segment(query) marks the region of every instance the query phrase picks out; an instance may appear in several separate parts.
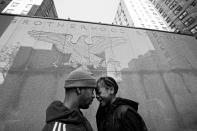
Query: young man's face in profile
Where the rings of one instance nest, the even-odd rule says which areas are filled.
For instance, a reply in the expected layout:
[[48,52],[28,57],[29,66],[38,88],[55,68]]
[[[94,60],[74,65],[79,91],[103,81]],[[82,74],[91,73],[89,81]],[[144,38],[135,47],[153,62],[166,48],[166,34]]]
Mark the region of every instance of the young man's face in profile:
[[101,106],[105,106],[111,102],[112,96],[113,95],[113,91],[112,87],[109,87],[106,85],[105,84],[103,81],[99,81],[101,82],[98,82],[97,86],[96,95],[97,99],[100,103]]

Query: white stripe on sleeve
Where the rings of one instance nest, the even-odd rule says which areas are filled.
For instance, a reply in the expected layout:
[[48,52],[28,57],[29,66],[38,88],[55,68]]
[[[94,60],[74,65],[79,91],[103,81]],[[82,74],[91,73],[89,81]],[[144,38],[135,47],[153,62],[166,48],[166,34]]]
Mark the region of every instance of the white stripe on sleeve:
[[63,131],[66,131],[66,124],[63,124]]
[[61,124],[63,123],[59,123],[58,127],[58,131],[61,131]]
[[53,131],[55,131],[58,123],[56,121],[53,128]]

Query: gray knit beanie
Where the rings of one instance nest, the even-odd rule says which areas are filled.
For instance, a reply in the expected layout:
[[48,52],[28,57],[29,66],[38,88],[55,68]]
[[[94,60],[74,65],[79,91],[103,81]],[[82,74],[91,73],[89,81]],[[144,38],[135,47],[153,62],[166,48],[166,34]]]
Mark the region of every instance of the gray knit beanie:
[[92,88],[96,88],[96,79],[90,75],[90,73],[86,71],[82,70],[75,70],[73,71],[68,75],[66,80],[65,81],[65,86],[63,87],[67,88],[82,87]]

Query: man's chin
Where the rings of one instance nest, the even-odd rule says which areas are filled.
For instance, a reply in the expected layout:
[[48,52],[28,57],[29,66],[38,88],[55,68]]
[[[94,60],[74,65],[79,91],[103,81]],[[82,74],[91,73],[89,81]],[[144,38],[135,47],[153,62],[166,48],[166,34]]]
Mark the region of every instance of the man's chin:
[[85,105],[87,106],[82,106],[81,109],[88,109],[90,105]]
[[107,104],[105,102],[101,101],[100,102],[100,106],[105,106]]

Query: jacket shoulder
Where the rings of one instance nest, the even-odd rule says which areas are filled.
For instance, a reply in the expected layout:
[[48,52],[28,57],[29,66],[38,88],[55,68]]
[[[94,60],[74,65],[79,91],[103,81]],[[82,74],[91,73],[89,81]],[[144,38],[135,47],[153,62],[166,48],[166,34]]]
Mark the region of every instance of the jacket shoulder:
[[[117,113],[118,112],[123,114],[126,113],[130,108],[133,112],[134,110],[134,109],[128,105],[120,105],[115,109]],[[135,112],[136,112],[136,111],[135,110]]]
[[116,113],[118,118],[119,119],[124,123],[129,123],[129,125],[133,125],[131,126],[135,127],[136,131],[148,131],[148,130],[145,123],[143,119],[140,115],[135,109],[128,105],[121,105],[116,109]]

